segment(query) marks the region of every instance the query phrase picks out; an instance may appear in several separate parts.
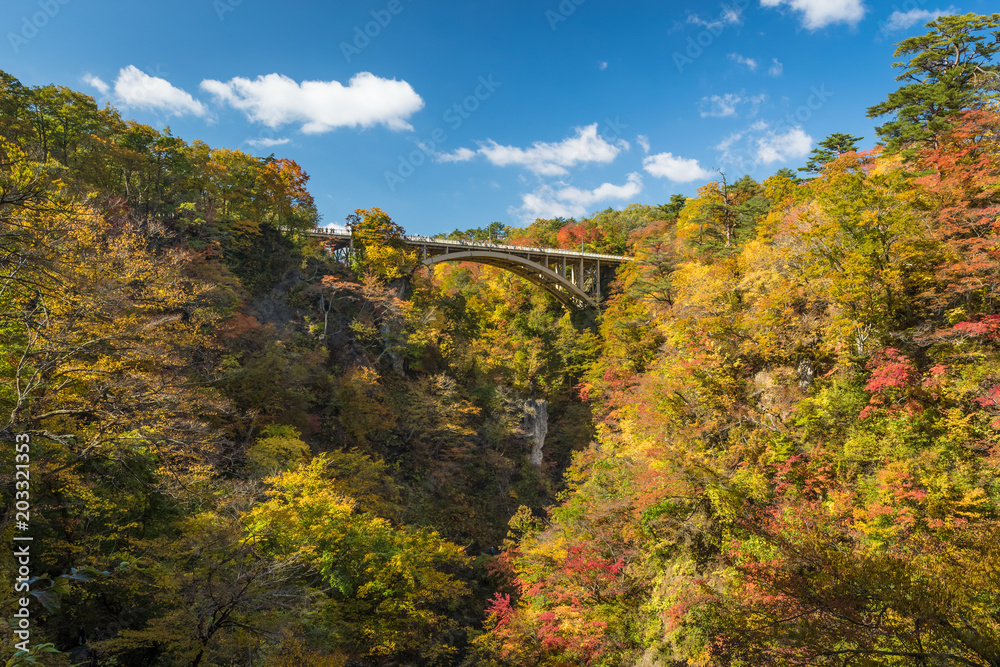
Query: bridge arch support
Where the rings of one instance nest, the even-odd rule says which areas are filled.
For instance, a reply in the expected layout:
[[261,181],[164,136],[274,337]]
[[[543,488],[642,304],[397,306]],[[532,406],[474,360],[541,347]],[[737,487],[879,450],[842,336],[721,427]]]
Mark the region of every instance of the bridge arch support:
[[516,255],[482,249],[452,252],[426,257],[421,264],[429,267],[442,262],[457,262],[466,261],[499,267],[517,275],[542,288],[566,306],[580,310],[598,307],[596,302],[578,286],[564,276],[539,263]]

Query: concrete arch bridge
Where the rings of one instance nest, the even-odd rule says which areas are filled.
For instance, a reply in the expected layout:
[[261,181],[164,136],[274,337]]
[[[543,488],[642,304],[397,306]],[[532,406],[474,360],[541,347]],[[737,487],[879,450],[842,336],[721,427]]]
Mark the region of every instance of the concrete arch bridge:
[[[567,307],[577,309],[597,308],[602,298],[602,285],[612,278],[618,267],[632,259],[631,257],[553,249],[509,245],[497,243],[447,240],[415,235],[403,236],[408,247],[417,251],[423,266],[431,267],[442,262],[472,262],[499,267],[517,275],[543,288]],[[310,235],[322,239],[331,252],[345,256],[352,250],[353,238],[348,228],[327,227],[314,230]]]

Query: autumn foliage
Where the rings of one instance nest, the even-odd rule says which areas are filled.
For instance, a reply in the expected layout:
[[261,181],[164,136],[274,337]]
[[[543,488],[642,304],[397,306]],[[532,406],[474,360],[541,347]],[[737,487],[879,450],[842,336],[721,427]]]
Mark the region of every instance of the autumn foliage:
[[[785,169],[762,181],[721,173],[692,197],[509,228],[495,222],[453,237],[619,253],[634,258],[604,284],[601,312],[568,312],[543,291],[495,267],[464,263],[419,272],[400,225],[379,207],[354,209],[352,253],[335,255],[304,234],[318,219],[305,172],[292,161],[192,143],[126,119],[79,93],[51,86],[29,89],[4,73],[0,78],[0,321],[1,495],[13,507],[13,435],[32,438],[32,529],[39,576],[32,583],[34,653],[2,649],[7,664],[266,665],[712,666],[869,665],[998,665],[1000,654],[1000,112],[988,104],[950,110],[941,129],[905,146],[834,150],[810,166],[811,181]],[[541,465],[530,460],[532,425],[542,399],[549,415]],[[16,561],[0,554],[0,612],[10,612]]]
[[590,450],[577,454],[567,477],[570,494],[527,532],[522,527],[503,560],[514,582],[511,598],[495,599],[480,643],[506,664],[788,665],[793,664],[993,664],[1000,649],[996,561],[1000,342],[996,308],[997,226],[996,110],[967,112],[948,134],[909,163],[878,151],[842,154],[811,181],[792,187],[764,187],[772,198],[754,216],[755,233],[740,242],[734,254],[703,248],[721,183],[688,202],[675,223],[641,239],[601,322],[604,351],[581,387],[597,403],[602,426]]

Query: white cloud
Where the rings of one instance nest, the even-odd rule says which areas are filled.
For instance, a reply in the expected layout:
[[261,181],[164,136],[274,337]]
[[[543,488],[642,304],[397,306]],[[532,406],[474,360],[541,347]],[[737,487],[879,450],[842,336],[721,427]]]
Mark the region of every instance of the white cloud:
[[737,115],[737,108],[743,104],[751,104],[750,108],[746,115],[750,117],[755,116],[761,104],[766,98],[766,94],[747,97],[742,91],[738,93],[727,93],[723,95],[714,95],[702,98],[699,112],[701,117],[728,117]]
[[740,168],[745,168],[746,161],[742,157],[742,151],[739,147],[741,141],[745,135],[745,132],[739,131],[731,134],[719,142],[714,148],[720,152],[719,163],[725,165],[735,165]]
[[645,157],[643,161],[643,169],[655,177],[663,177],[675,182],[684,183],[709,178],[713,173],[701,167],[696,159],[686,159],[667,152]]
[[733,145],[740,141],[744,137],[744,132],[736,132],[721,140],[714,148],[717,150],[721,151],[726,155]]
[[148,75],[132,65],[121,69],[114,85],[115,94],[120,102],[130,107],[163,111],[169,114],[179,116],[189,114],[202,117],[207,115],[207,108],[185,91],[175,87],[163,78]]
[[702,19],[698,14],[690,14],[687,18],[687,23],[701,26],[711,31],[718,31],[728,25],[733,25],[742,24],[742,8],[723,5],[723,7],[717,19],[713,20]]
[[728,93],[722,96],[714,95],[710,97],[703,97],[701,101],[700,117],[708,117],[727,117],[736,115],[736,106],[744,99],[738,94]]
[[102,95],[107,95],[110,90],[109,85],[97,76],[88,73],[83,76],[83,82],[98,90]]
[[438,153],[435,157],[440,162],[463,162],[471,160],[478,153],[468,148],[462,147],[451,153]]
[[556,186],[543,185],[531,193],[522,196],[522,205],[518,208],[511,208],[510,212],[525,220],[532,220],[537,218],[580,217],[586,215],[594,204],[604,201],[616,201],[628,200],[638,195],[642,189],[642,177],[638,172],[628,174],[626,183],[619,185],[606,182],[592,190],[584,190],[561,183]]
[[719,152],[718,163],[741,170],[749,170],[758,165],[793,160],[806,156],[809,152],[814,140],[800,126],[790,127],[783,123],[774,128],[762,119],[757,119],[746,127],[727,136],[713,147]]
[[791,9],[802,14],[803,26],[810,30],[815,30],[836,23],[842,22],[854,26],[861,20],[867,10],[862,0],[761,0],[761,6],[774,8],[786,5]]
[[737,53],[730,53],[729,58],[734,61],[749,68],[751,71],[755,71],[758,66],[758,63],[755,59],[749,58]]
[[893,32],[907,29],[919,23],[923,25],[942,16],[952,15],[958,12],[954,7],[950,7],[946,10],[929,10],[913,9],[907,12],[895,11],[890,15],[887,22],[883,28],[883,32]]
[[557,197],[562,200],[571,202],[576,205],[589,206],[601,201],[629,199],[639,194],[642,189],[642,176],[637,172],[628,173],[626,183],[622,185],[616,185],[606,182],[592,190],[583,190],[570,186],[562,188],[557,191]]
[[601,61],[598,66],[599,70],[603,71],[607,70],[608,66],[608,62],[606,61]]
[[394,131],[412,129],[406,119],[425,105],[423,101],[408,82],[380,78],[369,72],[361,72],[352,77],[346,87],[338,81],[305,81],[298,83],[289,77],[274,73],[252,79],[236,77],[227,82],[204,80],[200,87],[215,96],[217,100],[243,111],[251,121],[260,121],[271,128],[291,123],[302,123],[301,130],[308,134],[328,132],[339,127],[366,127],[381,124]]
[[756,161],[768,165],[774,162],[785,161],[804,157],[809,154],[814,139],[798,126],[784,132],[771,131],[763,137],[757,139]]
[[290,138],[276,138],[278,139],[264,137],[263,138],[253,139],[248,139],[246,143],[255,147],[270,147],[287,144],[291,141]]
[[720,18],[724,23],[729,25],[738,24],[742,24],[742,9],[737,7],[723,5],[723,9]]
[[636,139],[644,154],[648,154],[650,149],[650,144],[647,136],[639,134]]
[[536,142],[529,148],[523,148],[501,145],[492,140],[482,145],[476,152],[484,156],[495,166],[522,166],[539,175],[552,176],[560,176],[568,173],[567,168],[578,164],[591,162],[608,163],[614,160],[620,152],[621,148],[606,141],[597,132],[598,123],[594,123],[585,127],[576,127],[576,135],[556,143]]
[[768,74],[773,77],[780,77],[783,73],[783,64],[775,58],[772,61],[772,66],[768,69]]

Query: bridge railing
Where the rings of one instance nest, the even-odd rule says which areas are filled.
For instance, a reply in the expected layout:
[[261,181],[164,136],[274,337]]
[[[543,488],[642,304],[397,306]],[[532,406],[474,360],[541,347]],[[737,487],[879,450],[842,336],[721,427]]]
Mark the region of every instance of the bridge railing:
[[[618,261],[632,261],[632,257],[549,248],[509,245],[491,242],[456,240],[436,238],[422,235],[404,235],[403,238],[411,243],[443,245],[489,249],[511,252],[526,252],[565,256],[580,257]],[[351,231],[345,227],[330,226],[322,228],[316,228],[316,232],[321,234],[342,237],[351,237]]]

